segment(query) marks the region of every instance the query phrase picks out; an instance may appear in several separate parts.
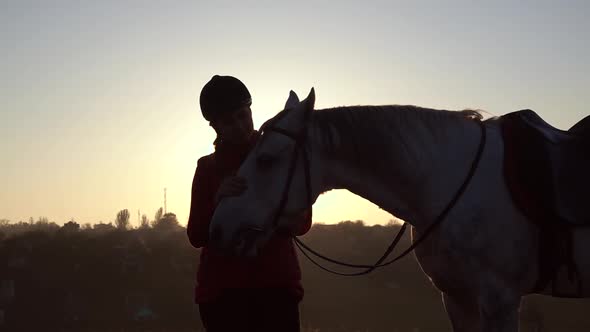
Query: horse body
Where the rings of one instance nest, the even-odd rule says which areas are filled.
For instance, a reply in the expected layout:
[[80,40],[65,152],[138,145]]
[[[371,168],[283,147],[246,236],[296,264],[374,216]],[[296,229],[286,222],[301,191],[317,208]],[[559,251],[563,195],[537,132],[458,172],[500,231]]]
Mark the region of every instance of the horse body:
[[[415,248],[415,255],[423,270],[431,279],[434,284],[443,294],[443,300],[455,331],[516,331],[518,327],[518,310],[521,296],[526,294],[534,286],[537,275],[537,256],[535,234],[535,227],[519,212],[510,199],[508,190],[502,176],[502,140],[497,124],[486,125],[488,132],[486,148],[477,171],[463,197],[437,231],[427,238],[424,244]],[[443,173],[454,165],[438,165]],[[456,186],[447,188],[449,195]],[[414,229],[413,236],[419,233],[420,229]],[[461,157],[456,162],[468,162]]]
[[[502,140],[498,124],[492,122],[486,125],[488,140],[477,171],[462,198],[443,222],[414,252],[423,270],[445,297],[445,303],[456,331],[477,331],[482,324],[493,331],[495,325],[511,326],[516,330],[520,297],[532,289],[536,280],[537,263],[535,228],[518,210],[512,202],[502,174]],[[435,142],[424,137],[419,140],[421,144],[405,145],[405,149],[416,149],[422,151],[435,151],[434,156],[419,156],[425,165],[414,165],[392,166],[392,171],[403,174],[403,180],[414,179],[405,185],[413,188],[410,201],[398,197],[396,184],[384,184],[382,179],[391,178],[388,174],[365,174],[354,167],[346,167],[346,162],[342,160],[323,159],[327,186],[323,190],[332,189],[330,184],[335,183],[377,204],[385,210],[411,223],[414,237],[429,225],[450,200],[468,172],[480,138],[479,128],[470,121],[461,121],[451,130],[438,135],[427,135]],[[415,133],[424,131],[407,123],[403,131]],[[437,149],[423,149],[421,145],[435,146]],[[415,176],[415,169],[428,176]],[[372,151],[385,154],[389,151]],[[440,126],[448,126],[441,120]]]
[[[469,171],[481,137],[478,121],[455,112],[429,110],[405,106],[392,106],[380,108],[355,107],[314,111],[310,123],[304,123],[303,111],[312,109],[315,96],[311,95],[283,118],[273,124],[287,130],[304,132],[307,137],[306,153],[310,155],[311,191],[312,203],[321,193],[334,189],[347,189],[411,224],[413,238],[420,234],[448,204]],[[440,291],[454,331],[518,331],[518,313],[521,297],[531,292],[538,278],[538,231],[534,223],[527,219],[513,203],[503,175],[503,142],[498,119],[491,119],[484,123],[488,138],[476,172],[463,195],[446,218],[414,251],[421,268]],[[267,207],[279,206],[279,193],[285,181],[276,179],[273,186],[264,175],[279,179],[285,178],[287,165],[285,148],[294,144],[287,138],[274,135],[263,139],[238,172],[253,184],[244,195],[221,203],[213,218],[212,227],[225,234],[222,242],[228,245],[245,228],[270,229],[273,211]],[[307,207],[304,197],[303,162],[297,162],[289,195],[283,214],[293,214]],[[575,257],[585,286],[590,280],[590,260],[587,256],[590,231],[581,228],[574,233]],[[275,170],[259,164],[260,156],[276,156]],[[253,246],[261,245],[269,235],[267,231]],[[288,222],[288,218],[279,218],[279,224]],[[230,226],[222,220],[237,220]],[[590,289],[584,288],[584,295],[590,296]]]

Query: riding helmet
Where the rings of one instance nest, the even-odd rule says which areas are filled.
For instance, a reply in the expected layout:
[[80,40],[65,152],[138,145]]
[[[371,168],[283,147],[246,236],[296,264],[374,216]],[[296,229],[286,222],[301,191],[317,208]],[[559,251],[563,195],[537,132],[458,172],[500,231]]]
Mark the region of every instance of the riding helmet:
[[214,75],[205,85],[202,89],[200,95],[200,107],[203,116],[208,122],[222,114],[232,112],[244,106],[250,106],[252,102],[251,96],[246,86],[238,79],[232,76],[226,76]]

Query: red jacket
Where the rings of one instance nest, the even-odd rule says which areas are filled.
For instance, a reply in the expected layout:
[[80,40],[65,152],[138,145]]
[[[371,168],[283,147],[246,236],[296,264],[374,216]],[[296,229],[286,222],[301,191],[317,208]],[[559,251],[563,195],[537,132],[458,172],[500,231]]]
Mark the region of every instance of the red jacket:
[[[260,134],[255,131],[249,144],[242,147],[230,146],[222,143],[218,144],[215,153],[199,158],[192,185],[191,207],[187,230],[188,237],[192,245],[197,248],[202,248],[197,276],[197,285],[195,289],[195,303],[203,303],[214,299],[225,290],[239,288],[287,288],[300,300],[303,296],[303,289],[301,283],[301,273],[297,257],[291,237],[276,234],[260,252],[256,258],[250,259],[226,256],[219,253],[207,246],[209,231],[209,224],[215,209],[214,197],[223,179],[228,176],[235,175],[240,165],[256,142]],[[305,215],[306,219],[297,235],[305,234],[311,226],[311,208]]]

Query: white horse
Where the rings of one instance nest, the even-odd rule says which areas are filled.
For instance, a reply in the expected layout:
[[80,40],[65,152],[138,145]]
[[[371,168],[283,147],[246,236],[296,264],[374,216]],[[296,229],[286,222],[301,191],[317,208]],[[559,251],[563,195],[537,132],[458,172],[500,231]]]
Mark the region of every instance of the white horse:
[[[323,193],[333,189],[346,189],[376,204],[381,208],[411,224],[413,241],[423,232],[447,206],[469,173],[481,142],[483,125],[487,138],[479,164],[465,191],[446,217],[414,251],[420,266],[440,291],[454,331],[517,331],[521,297],[531,293],[538,278],[538,229],[513,203],[503,175],[504,144],[497,118],[483,121],[477,112],[458,112],[428,109],[411,106],[361,106],[314,110],[315,95],[313,88],[308,97],[300,102],[292,90],[285,109],[262,126],[263,136],[237,172],[248,180],[248,188],[241,196],[224,199],[216,209],[210,228],[210,244],[243,255],[254,255],[278,227],[292,227],[291,222]],[[574,230],[573,239],[574,255],[583,284],[582,295],[589,298],[590,266],[590,232],[586,227]]]

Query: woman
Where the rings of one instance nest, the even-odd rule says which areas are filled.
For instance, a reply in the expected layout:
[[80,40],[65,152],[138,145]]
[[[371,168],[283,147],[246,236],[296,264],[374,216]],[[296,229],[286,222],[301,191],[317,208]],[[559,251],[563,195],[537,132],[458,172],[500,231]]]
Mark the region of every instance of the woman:
[[[299,331],[299,303],[303,296],[300,267],[291,238],[286,235],[276,234],[255,258],[241,258],[225,255],[207,246],[210,221],[216,206],[223,198],[241,194],[247,187],[245,180],[235,175],[239,167],[257,141],[259,134],[253,127],[251,108],[251,96],[245,85],[235,77],[215,75],[203,88],[200,95],[200,105],[203,117],[208,121],[217,134],[214,153],[199,159],[193,181],[190,214],[187,229],[189,240],[194,247],[202,248],[195,292],[195,301],[198,305],[202,321],[208,332],[231,331]],[[307,232],[311,225],[311,209],[300,217],[306,219],[299,224],[304,225],[293,235],[301,235]]]

